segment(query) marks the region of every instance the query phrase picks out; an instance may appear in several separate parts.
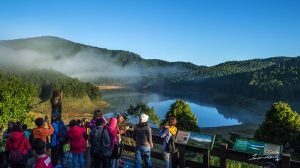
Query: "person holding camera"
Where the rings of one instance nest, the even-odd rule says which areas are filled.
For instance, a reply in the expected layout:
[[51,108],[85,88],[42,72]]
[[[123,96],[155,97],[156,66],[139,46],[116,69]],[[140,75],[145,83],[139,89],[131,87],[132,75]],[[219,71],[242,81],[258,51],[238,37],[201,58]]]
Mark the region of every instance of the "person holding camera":
[[[32,135],[33,137],[33,141],[38,138],[42,139],[45,143],[46,145],[46,149],[48,152],[50,145],[48,144],[50,144],[48,140],[49,140],[48,137],[50,136],[54,133],[54,129],[47,116],[46,115],[45,120],[42,118],[37,118],[35,121],[35,123],[37,127],[33,129]],[[45,124],[47,124],[48,128],[45,128]]]
[[165,168],[171,168],[172,166],[172,154],[176,152],[175,141],[175,137],[177,133],[177,126],[176,128],[177,121],[175,117],[170,117],[168,121],[168,124],[162,127],[161,126],[160,135],[162,139],[163,137],[163,156]]

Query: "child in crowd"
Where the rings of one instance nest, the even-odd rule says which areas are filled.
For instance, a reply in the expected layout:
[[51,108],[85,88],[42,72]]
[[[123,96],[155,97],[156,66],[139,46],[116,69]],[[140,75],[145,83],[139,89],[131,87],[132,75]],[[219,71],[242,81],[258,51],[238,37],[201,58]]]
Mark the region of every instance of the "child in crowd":
[[46,145],[44,141],[42,139],[38,138],[36,138],[33,143],[33,149],[36,156],[36,160],[34,164],[33,168],[52,168],[52,165],[51,158],[46,155],[45,153],[46,149]]

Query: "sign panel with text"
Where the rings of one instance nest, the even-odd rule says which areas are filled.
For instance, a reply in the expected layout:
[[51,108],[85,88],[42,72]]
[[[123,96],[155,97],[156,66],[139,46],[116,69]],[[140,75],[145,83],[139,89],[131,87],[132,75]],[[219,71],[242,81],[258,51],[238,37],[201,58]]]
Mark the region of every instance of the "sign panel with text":
[[178,133],[176,139],[176,143],[183,144],[191,146],[193,146],[208,149],[212,149],[214,143],[215,137],[215,135],[207,134],[198,133],[194,132],[182,131],[178,131]]

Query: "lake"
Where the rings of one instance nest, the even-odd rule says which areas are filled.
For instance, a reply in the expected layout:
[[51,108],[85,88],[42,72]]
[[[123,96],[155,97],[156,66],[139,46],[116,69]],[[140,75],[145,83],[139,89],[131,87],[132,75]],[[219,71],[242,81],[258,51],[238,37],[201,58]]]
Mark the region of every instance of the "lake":
[[[235,118],[225,118],[224,115],[220,114],[216,108],[214,107],[210,107],[193,103],[189,102],[186,103],[188,103],[190,107],[192,112],[197,116],[198,120],[198,125],[201,127],[213,127],[220,126],[237,125],[242,123]],[[154,108],[158,115],[161,119],[164,119],[166,114],[170,107],[176,100],[164,100],[166,101],[154,102],[150,102],[146,103],[151,107],[155,107]]]
[[263,119],[263,115],[258,115],[246,110],[237,110],[233,108],[220,105],[216,104],[211,104],[205,101],[205,99],[198,99],[197,96],[175,95],[169,95],[158,93],[142,91],[138,91],[134,89],[122,89],[116,90],[101,91],[103,99],[111,105],[108,108],[104,109],[105,112],[110,113],[116,113],[125,112],[131,104],[134,105],[140,102],[144,102],[150,106],[154,108],[158,116],[162,119],[164,119],[165,115],[169,109],[172,103],[174,103],[176,99],[182,99],[188,103],[192,111],[197,117],[199,126],[203,128],[206,127],[210,127],[225,126],[236,125],[244,123],[252,123],[256,124],[260,123]]

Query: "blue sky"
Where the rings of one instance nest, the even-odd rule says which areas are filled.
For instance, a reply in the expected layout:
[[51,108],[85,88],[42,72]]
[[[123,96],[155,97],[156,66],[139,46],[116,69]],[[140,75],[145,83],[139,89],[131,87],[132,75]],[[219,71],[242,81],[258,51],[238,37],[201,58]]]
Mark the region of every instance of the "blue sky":
[[1,0],[0,5],[0,40],[31,37],[47,35],[55,36],[90,45],[112,49],[128,50],[139,54],[145,58],[155,58],[170,61],[186,61],[201,65],[214,65],[225,61],[272,57],[273,56],[300,56],[300,0],[294,0],[177,0],[97,0],[42,0]]

